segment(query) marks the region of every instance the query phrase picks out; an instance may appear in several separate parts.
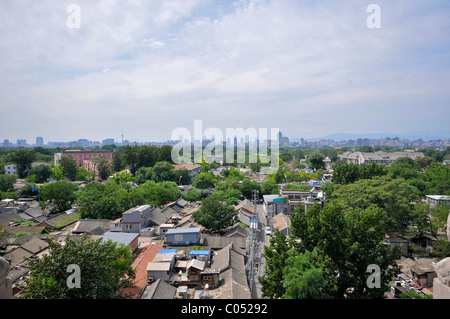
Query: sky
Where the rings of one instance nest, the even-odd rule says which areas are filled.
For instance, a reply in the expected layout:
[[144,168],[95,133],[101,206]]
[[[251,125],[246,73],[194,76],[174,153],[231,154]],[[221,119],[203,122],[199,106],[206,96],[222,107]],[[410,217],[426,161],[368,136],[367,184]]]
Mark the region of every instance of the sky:
[[[311,138],[342,132],[360,134],[372,133],[450,130],[450,3],[446,0],[369,0],[334,0],[312,1],[290,0],[69,0],[2,0],[0,7],[0,141],[22,139],[33,144],[37,136],[43,136],[44,142],[84,139],[99,141],[110,137],[121,142],[121,133],[129,141],[167,141],[178,127],[194,132],[194,120],[201,120],[203,128],[217,128],[225,132],[226,128],[279,128],[284,136]],[[370,4],[377,4],[377,11],[367,10]]]

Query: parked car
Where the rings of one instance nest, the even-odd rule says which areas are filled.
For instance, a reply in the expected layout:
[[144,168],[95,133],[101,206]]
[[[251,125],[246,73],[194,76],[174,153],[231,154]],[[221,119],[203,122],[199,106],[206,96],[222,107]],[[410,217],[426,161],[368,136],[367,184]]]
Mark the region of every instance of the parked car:
[[266,235],[271,235],[271,228],[272,227],[268,226],[266,228]]

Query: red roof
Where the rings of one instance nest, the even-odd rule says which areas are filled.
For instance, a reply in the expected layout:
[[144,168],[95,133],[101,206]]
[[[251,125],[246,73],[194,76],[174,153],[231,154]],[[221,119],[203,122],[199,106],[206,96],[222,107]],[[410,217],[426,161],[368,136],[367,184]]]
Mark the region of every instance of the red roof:
[[141,248],[133,262],[132,266],[135,270],[136,275],[135,282],[135,287],[128,288],[124,289],[124,293],[128,294],[129,293],[133,294],[133,299],[139,298],[141,294],[144,290],[147,285],[147,267],[148,263],[152,261],[156,255],[158,251],[164,248],[153,244],[149,245]]

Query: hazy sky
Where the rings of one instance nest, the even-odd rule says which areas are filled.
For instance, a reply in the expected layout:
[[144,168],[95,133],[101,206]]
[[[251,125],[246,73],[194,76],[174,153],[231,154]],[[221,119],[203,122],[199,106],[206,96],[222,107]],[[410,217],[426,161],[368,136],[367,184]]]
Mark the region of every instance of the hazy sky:
[[[316,137],[338,132],[369,133],[450,130],[450,1],[419,0],[383,1],[344,0],[340,1],[258,0],[227,1],[223,0],[116,0],[95,1],[89,0],[42,0],[38,1],[1,0],[0,7],[0,141],[24,138],[33,144],[37,135],[44,137],[44,141],[69,141],[84,138],[101,141],[106,138],[121,139],[122,129],[126,140],[159,141],[170,139],[173,129],[183,126],[193,131],[194,120],[202,120],[204,129],[209,127],[226,128],[280,128],[284,135],[295,137]],[[371,14],[366,8],[374,2],[380,9],[380,28],[368,28],[367,19]],[[80,7],[80,28],[70,28],[74,11],[67,10],[72,3]]]

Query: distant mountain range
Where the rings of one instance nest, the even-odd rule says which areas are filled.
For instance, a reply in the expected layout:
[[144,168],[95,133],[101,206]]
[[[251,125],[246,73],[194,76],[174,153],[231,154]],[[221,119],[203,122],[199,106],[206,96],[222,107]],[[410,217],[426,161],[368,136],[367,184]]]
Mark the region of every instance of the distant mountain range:
[[[317,141],[323,139],[330,139],[336,141],[351,140],[355,140],[359,138],[366,138],[371,139],[386,138],[388,137],[393,138],[397,137],[401,139],[405,139],[414,140],[421,139],[425,141],[430,140],[446,139],[450,138],[450,131],[434,131],[430,132],[420,131],[421,132],[396,133],[374,133],[366,134],[344,133],[340,133],[330,134],[322,137],[310,138],[305,138],[306,140],[311,141]],[[301,138],[293,137],[295,138],[290,138],[291,141],[297,141]]]

